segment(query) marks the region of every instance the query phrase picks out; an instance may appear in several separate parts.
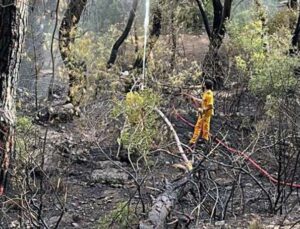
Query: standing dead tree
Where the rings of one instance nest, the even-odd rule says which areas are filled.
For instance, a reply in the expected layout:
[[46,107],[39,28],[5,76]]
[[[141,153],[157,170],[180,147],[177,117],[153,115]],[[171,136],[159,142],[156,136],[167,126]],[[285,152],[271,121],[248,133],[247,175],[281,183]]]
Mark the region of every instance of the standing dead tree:
[[80,98],[76,100],[75,95],[81,90],[82,84],[81,79],[85,78],[86,70],[86,65],[83,61],[75,60],[71,55],[71,46],[75,41],[76,29],[83,11],[87,3],[87,0],[74,0],[69,2],[68,6],[63,18],[59,31],[59,47],[62,59],[65,65],[68,70],[69,80],[69,89],[68,94],[70,102],[77,107],[83,94],[83,89],[81,92]]
[[115,63],[118,53],[118,51],[121,46],[124,42],[128,36],[133,24],[136,14],[137,7],[139,2],[139,0],[134,0],[132,4],[132,6],[127,23],[127,24],[122,34],[121,35],[114,44],[111,52],[110,57],[107,63],[107,68],[109,68]]
[[7,182],[8,170],[14,149],[15,129],[14,127],[16,122],[15,106],[16,84],[18,78],[22,47],[26,27],[27,15],[28,11],[27,7],[28,5],[27,1],[8,0],[6,1],[1,1],[0,8],[0,16],[1,20],[0,25],[0,71],[1,75],[0,84],[0,150],[1,160],[0,183],[0,195],[3,195],[5,187]]
[[218,52],[222,44],[226,31],[225,27],[225,23],[230,17],[232,2],[232,0],[225,0],[223,6],[220,0],[212,0],[213,6],[213,25],[211,30],[210,28],[207,15],[203,5],[202,0],[196,0],[200,12],[203,19],[206,31],[210,41],[209,50],[205,57],[204,61],[203,66],[204,73],[206,78],[210,78],[215,81],[216,86],[221,87],[223,84],[223,76],[219,74],[222,73],[222,68],[220,62],[221,60]]
[[292,45],[295,50],[298,50],[299,48],[299,42],[300,26],[300,13],[299,13],[296,27],[295,28],[292,38]]

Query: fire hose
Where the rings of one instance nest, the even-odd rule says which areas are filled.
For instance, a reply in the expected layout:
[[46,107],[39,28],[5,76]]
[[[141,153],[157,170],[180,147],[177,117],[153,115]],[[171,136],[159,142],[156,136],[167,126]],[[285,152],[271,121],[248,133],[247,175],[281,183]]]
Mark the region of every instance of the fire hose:
[[[279,181],[274,177],[265,169],[261,166],[252,158],[244,152],[241,151],[233,148],[228,145],[221,140],[216,137],[211,138],[217,143],[221,145],[225,148],[227,149],[227,151],[233,154],[236,154],[242,157],[247,161],[257,170],[265,177],[269,179],[271,183],[278,184],[295,188],[300,188],[300,184],[298,184],[286,181]],[[194,127],[194,124],[191,123],[187,120],[175,110],[175,114],[176,118],[180,120],[184,123],[189,126]]]

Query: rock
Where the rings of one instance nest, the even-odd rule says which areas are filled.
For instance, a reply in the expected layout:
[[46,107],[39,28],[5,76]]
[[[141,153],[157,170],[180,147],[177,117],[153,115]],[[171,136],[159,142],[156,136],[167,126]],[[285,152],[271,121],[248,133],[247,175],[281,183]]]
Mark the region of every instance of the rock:
[[129,76],[129,72],[127,71],[123,71],[125,72],[121,72],[121,76],[122,76],[126,77]]
[[75,208],[79,207],[78,206],[78,204],[73,202],[73,203],[70,204]]
[[36,117],[36,121],[40,124],[42,123],[46,123],[50,121],[51,123],[56,124],[66,123],[72,121],[75,111],[74,106],[70,103],[66,104],[59,104],[52,107],[46,107],[40,110]]
[[121,166],[122,168],[122,163],[118,161],[114,161],[114,163],[110,161],[100,161],[96,162],[96,168],[99,169],[108,169],[112,168],[119,169]]
[[128,174],[127,174],[124,172],[114,168],[109,168],[111,169],[104,170],[98,169],[93,171],[91,175],[91,181],[95,182],[96,183],[116,184],[124,184],[127,179],[128,181]]
[[77,228],[79,228],[81,226],[77,223],[71,223],[72,227]]
[[217,221],[215,222],[215,226],[224,226],[225,225],[225,221],[224,220],[222,221]]
[[[107,158],[103,153],[98,147],[91,147],[89,151],[89,154],[93,157],[95,161],[107,161]],[[113,155],[108,154],[109,157],[110,155],[110,157]],[[114,150],[118,150],[116,149],[118,148],[114,149]]]
[[64,108],[62,109],[70,110],[74,110],[74,105],[71,103],[67,103],[69,104],[66,104],[62,106]]

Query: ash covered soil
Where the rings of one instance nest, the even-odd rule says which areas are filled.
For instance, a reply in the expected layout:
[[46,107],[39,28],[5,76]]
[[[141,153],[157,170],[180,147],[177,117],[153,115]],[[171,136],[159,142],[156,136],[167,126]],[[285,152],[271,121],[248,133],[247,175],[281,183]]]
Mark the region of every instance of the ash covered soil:
[[[40,137],[38,149],[31,149],[39,152],[28,164],[37,166],[30,170],[28,185],[24,184],[27,198],[21,205],[16,203],[20,195],[13,195],[3,202],[3,210],[1,224],[2,228],[32,228],[31,219],[41,217],[39,228],[137,228],[140,220],[146,218],[154,200],[166,187],[172,181],[186,175],[184,171],[174,168],[174,164],[182,162],[170,133],[170,144],[163,149],[152,150],[146,162],[132,156],[128,157],[126,150],[116,142],[120,131],[120,123],[114,120],[107,120],[103,112],[110,112],[109,106],[102,101],[98,101],[82,109],[80,117],[71,118],[67,115],[69,106],[58,112],[56,118],[50,122],[38,121],[33,117],[33,127]],[[236,155],[232,155],[214,141],[209,145],[198,145],[194,153],[187,151],[188,157],[197,163],[211,150],[215,151],[209,159],[204,161],[201,170],[196,174],[194,182],[199,182],[199,187],[203,186],[203,190],[193,187],[181,195],[167,221],[166,228],[300,228],[299,216],[300,208],[298,190],[292,191],[285,206],[275,214],[270,210],[275,194],[276,186]],[[256,119],[254,110],[258,107],[254,98],[246,94],[242,99],[239,111],[231,110],[229,105],[234,93],[224,90],[216,93],[216,112],[212,124],[212,131],[227,144],[238,149],[246,149],[249,143],[245,139],[252,134]],[[174,125],[182,143],[187,144],[193,129],[176,118],[171,107],[166,107],[162,109]],[[175,97],[172,103],[180,114],[193,124],[196,120],[196,114],[183,98]],[[268,155],[260,151],[252,156],[270,172],[275,172]],[[242,173],[225,165],[232,165],[233,161],[252,175]],[[26,208],[23,221],[18,220],[20,209]],[[21,190],[18,184],[19,189],[10,187],[16,193]],[[300,182],[300,174],[296,174],[295,179]],[[41,152],[46,156],[41,159]],[[201,207],[201,211],[197,211],[197,207]],[[43,160],[43,167],[39,166]]]

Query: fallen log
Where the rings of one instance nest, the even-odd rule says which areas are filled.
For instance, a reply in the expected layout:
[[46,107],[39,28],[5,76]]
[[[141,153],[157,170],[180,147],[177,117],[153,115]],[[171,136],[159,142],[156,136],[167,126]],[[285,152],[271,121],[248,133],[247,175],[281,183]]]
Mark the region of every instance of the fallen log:
[[177,181],[176,181],[171,184],[167,185],[166,191],[165,191],[156,198],[150,212],[148,214],[148,219],[140,222],[139,227],[141,229],[161,229],[166,228],[166,222],[167,216],[168,216],[175,205],[180,196],[184,191],[184,189],[189,180],[191,174],[187,174],[187,176],[185,176]]

